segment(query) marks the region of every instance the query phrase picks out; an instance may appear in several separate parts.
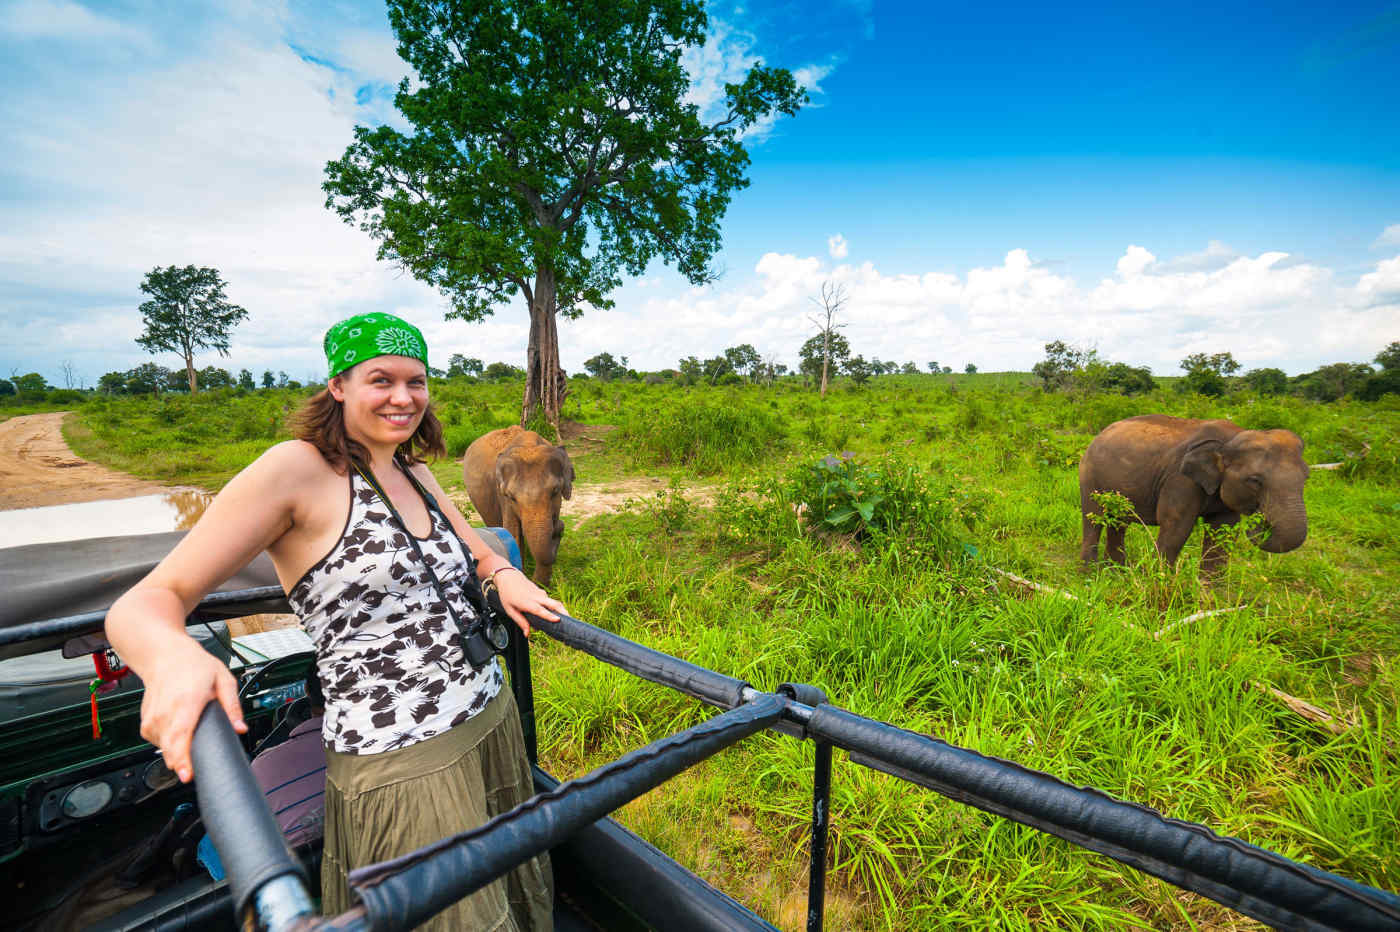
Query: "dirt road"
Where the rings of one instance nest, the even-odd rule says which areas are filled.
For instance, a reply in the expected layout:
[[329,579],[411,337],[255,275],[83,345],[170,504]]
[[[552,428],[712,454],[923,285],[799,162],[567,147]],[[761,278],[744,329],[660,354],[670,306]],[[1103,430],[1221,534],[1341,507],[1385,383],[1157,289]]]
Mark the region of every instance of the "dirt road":
[[6,510],[131,497],[166,491],[163,486],[141,480],[80,459],[68,448],[61,435],[61,424],[68,411],[15,417],[0,423],[0,510]]

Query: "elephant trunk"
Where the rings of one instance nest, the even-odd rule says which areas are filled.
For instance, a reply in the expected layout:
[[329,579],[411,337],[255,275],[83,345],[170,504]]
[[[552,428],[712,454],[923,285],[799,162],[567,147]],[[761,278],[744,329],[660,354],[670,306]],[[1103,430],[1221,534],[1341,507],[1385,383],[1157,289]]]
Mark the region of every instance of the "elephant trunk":
[[1288,497],[1280,502],[1269,501],[1262,511],[1268,526],[1264,533],[1268,536],[1256,535],[1255,540],[1264,551],[1272,553],[1284,553],[1298,548],[1306,539],[1308,522],[1305,508],[1301,495]]
[[546,510],[543,514],[522,516],[522,533],[535,562],[534,580],[539,585],[546,586],[550,581],[563,529],[562,522]]

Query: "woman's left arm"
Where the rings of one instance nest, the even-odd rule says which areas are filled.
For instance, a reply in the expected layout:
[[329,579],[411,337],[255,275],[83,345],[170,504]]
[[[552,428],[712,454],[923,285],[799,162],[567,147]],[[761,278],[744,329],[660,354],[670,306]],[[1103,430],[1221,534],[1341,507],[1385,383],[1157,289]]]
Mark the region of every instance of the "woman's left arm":
[[478,579],[484,581],[491,577],[500,596],[502,605],[508,615],[528,637],[531,629],[526,615],[534,615],[550,621],[559,621],[557,613],[567,613],[562,603],[551,597],[505,558],[489,547],[482,538],[468,523],[425,464],[413,466],[413,473],[436,500],[456,532],[467,545],[476,561]]

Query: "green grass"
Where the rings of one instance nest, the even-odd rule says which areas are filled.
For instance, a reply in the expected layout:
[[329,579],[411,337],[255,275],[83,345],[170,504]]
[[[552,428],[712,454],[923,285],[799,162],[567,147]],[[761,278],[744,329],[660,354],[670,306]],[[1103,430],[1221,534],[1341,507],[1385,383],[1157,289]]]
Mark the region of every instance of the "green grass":
[[[1162,391],[1146,397],[1044,395],[1003,374],[881,377],[862,390],[841,383],[824,399],[794,383],[719,388],[575,382],[565,417],[619,428],[575,461],[580,485],[637,475],[670,476],[676,488],[624,511],[569,528],[555,572],[556,592],[577,616],[640,642],[769,688],[788,680],[819,684],[839,706],[1117,795],[1376,886],[1400,888],[1400,482],[1400,406],[1238,397],[1214,400]],[[1243,917],[1080,849],[852,764],[836,755],[828,927],[845,929],[1028,928],[1256,928]],[[1231,418],[1248,427],[1289,427],[1305,438],[1309,462],[1343,461],[1345,469],[1313,472],[1306,489],[1311,535],[1298,552],[1270,556],[1236,539],[1229,569],[1210,585],[1198,581],[1199,544],[1191,542],[1175,574],[1156,563],[1149,529],[1128,531],[1129,568],[1080,571],[1076,460],[1094,433],[1117,418],[1148,412]],[[804,924],[811,745],[763,734],[712,759],[622,810],[621,821],[785,929]],[[80,454],[151,478],[216,486],[283,433],[279,419],[301,396],[276,392],[166,401],[95,400],[67,423]],[[694,703],[537,637],[534,665],[544,763],[564,779],[711,714]],[[881,468],[907,518],[865,533],[809,532],[798,517],[790,475],[841,450]],[[434,398],[458,453],[480,432],[515,421],[520,385],[434,385]],[[1353,724],[1337,735],[1305,719],[1266,691],[1269,687],[1312,703]],[[725,488],[712,509],[687,501],[684,487],[719,482]],[[1028,593],[990,570],[1010,571],[1077,597]],[[462,486],[455,462],[434,467],[449,491]],[[1233,608],[1152,637],[1186,615]],[[933,498],[910,497],[920,483]]]

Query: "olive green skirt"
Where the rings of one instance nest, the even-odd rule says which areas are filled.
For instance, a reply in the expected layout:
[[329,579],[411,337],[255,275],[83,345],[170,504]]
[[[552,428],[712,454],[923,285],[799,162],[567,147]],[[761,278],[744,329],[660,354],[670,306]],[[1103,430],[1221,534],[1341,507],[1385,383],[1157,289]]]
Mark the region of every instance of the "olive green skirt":
[[[476,827],[533,795],[533,786],[514,698],[507,686],[477,715],[448,732],[399,750],[367,755],[342,753],[327,749],[326,819],[322,877],[323,915],[339,915],[354,905],[346,877],[349,870],[401,856],[450,835]],[[552,929],[552,874],[547,855],[540,855],[446,910],[419,928],[471,932],[536,932]]]

